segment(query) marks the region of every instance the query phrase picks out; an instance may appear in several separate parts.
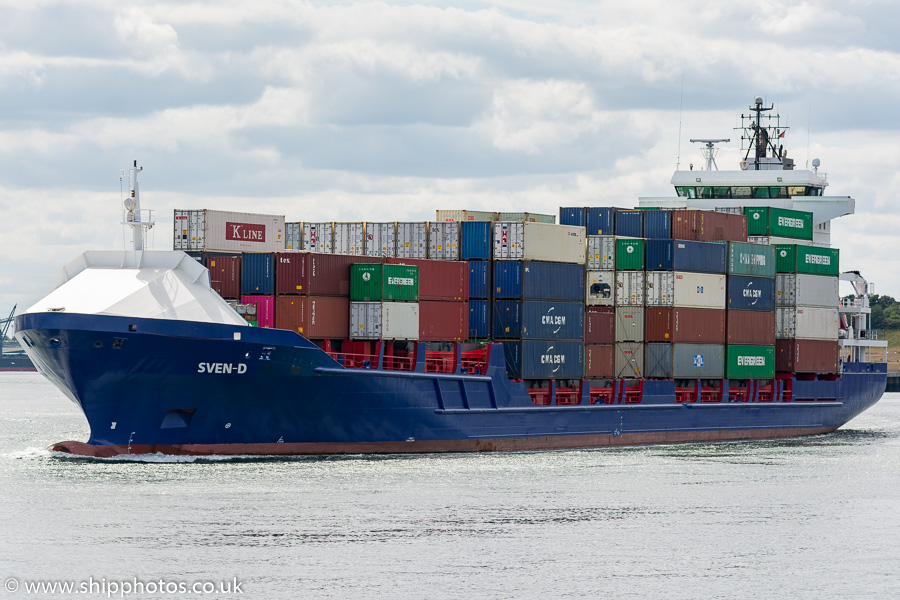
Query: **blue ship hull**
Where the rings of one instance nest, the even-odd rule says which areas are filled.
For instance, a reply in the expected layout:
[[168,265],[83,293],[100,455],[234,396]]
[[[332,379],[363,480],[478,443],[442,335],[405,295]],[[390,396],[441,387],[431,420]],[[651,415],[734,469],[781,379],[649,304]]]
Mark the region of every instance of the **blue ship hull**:
[[644,380],[639,403],[627,403],[619,386],[609,403],[592,403],[586,385],[574,404],[555,404],[536,406],[523,383],[507,379],[502,347],[493,344],[484,375],[425,373],[423,356],[413,372],[345,368],[308,340],[290,331],[190,322],[60,313],[37,313],[17,316],[17,337],[38,369],[83,409],[91,430],[89,442],[62,442],[54,449],[87,455],[108,456],[121,453],[216,454],[304,454],[521,450],[791,437],[833,431],[878,401],[887,386],[885,363],[844,363],[842,375],[832,380],[790,380],[791,394],[787,396],[783,380],[771,402],[752,394],[739,402],[729,402],[728,381],[724,381],[719,402],[677,401],[673,380]]

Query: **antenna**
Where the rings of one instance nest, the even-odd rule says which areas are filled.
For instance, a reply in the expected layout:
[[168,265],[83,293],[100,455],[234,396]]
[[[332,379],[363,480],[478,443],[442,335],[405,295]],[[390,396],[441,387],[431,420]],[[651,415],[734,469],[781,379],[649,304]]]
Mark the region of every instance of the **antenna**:
[[678,148],[676,166],[676,172],[680,167],[680,145],[682,129],[683,102],[684,84],[684,73],[682,79],[681,95],[679,115],[679,123],[678,144]]
[[712,171],[714,166],[715,170],[719,170],[715,161],[715,157],[718,151],[714,144],[721,143],[726,143],[730,142],[730,139],[690,139],[690,143],[702,143],[706,146],[700,150],[707,162],[707,171]]

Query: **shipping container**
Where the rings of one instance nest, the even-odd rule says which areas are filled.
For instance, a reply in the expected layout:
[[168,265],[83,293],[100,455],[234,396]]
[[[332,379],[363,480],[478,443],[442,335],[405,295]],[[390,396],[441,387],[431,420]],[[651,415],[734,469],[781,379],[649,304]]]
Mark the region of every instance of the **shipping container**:
[[418,303],[364,302],[350,302],[350,339],[417,340],[419,335],[419,307]]
[[806,340],[796,340],[780,339],[775,342],[775,367],[777,372],[792,373],[798,372],[805,373],[839,373],[839,345],[837,341]]
[[767,277],[735,276],[728,276],[727,285],[727,309],[732,310],[740,310],[772,312],[775,310],[775,279]]
[[498,220],[499,213],[483,211],[459,210],[436,210],[436,221],[478,222],[488,222]]
[[838,308],[798,307],[776,308],[776,339],[838,340],[840,321]]
[[579,302],[572,302],[537,300],[520,301],[516,300],[494,300],[492,312],[492,331],[495,339],[527,339],[582,340],[584,333],[584,305]]
[[615,306],[615,291],[616,285],[615,272],[611,270],[605,271],[598,271],[588,270],[585,276],[585,304],[589,306]]
[[776,256],[775,247],[749,243],[735,242],[728,242],[728,275],[742,275],[774,278],[776,273]]
[[284,249],[287,251],[299,251],[303,250],[303,231],[304,227],[302,222],[293,222],[289,223],[285,223],[285,240]]
[[649,342],[700,343],[724,344],[726,337],[726,310],[720,309],[669,307],[665,306],[654,306],[645,308],[644,339]]
[[512,379],[580,379],[583,372],[583,359],[584,347],[581,341],[539,340],[502,341],[506,358],[507,376]]
[[493,258],[497,260],[529,260],[577,264],[584,265],[586,252],[585,229],[580,227],[527,222],[498,222],[493,224]]
[[589,270],[615,270],[616,266],[615,260],[616,240],[614,236],[587,236],[587,244],[586,267]]
[[585,210],[585,215],[586,231],[587,235],[615,235],[615,214],[618,209],[615,207],[587,207]]
[[396,251],[395,256],[399,258],[406,258],[425,259],[427,256],[428,240],[428,222],[396,222]]
[[640,342],[644,341],[644,309],[640,306],[620,306],[615,309],[616,324],[615,327],[615,342]]
[[672,351],[672,343],[667,343],[654,342],[645,344],[644,377],[654,379],[669,379],[673,378]]
[[736,215],[704,210],[686,209],[672,210],[672,238],[679,239],[701,241],[726,241],[747,242],[747,217],[743,215]]
[[615,374],[616,378],[642,378],[644,370],[644,344],[636,342],[623,342],[615,344]]
[[672,345],[673,359],[673,377],[677,379],[719,379],[724,376],[725,368],[725,346],[718,344],[700,344],[676,343]]
[[726,276],[714,274],[674,272],[673,305],[681,307],[708,308],[726,308]]
[[492,258],[492,252],[493,248],[492,239],[493,226],[491,222],[481,221],[460,222],[460,247],[459,258],[463,260],[488,260]]
[[275,327],[296,332],[311,340],[326,339],[347,339],[349,335],[349,308],[350,302],[347,297],[327,296],[307,296],[285,295],[276,297],[275,306]]
[[584,285],[585,281],[583,268],[579,265],[533,261],[494,261],[493,283],[494,297],[499,299],[548,300],[566,300],[580,302],[585,296]]
[[417,266],[419,270],[419,300],[467,301],[469,297],[469,271],[467,262],[395,258],[385,259],[386,264],[404,264]]
[[584,207],[561,207],[559,223],[562,225],[568,225],[584,227],[586,226],[585,214],[586,210]]
[[776,278],[775,293],[776,305],[781,307],[798,306],[806,306],[832,308],[839,305],[839,281],[838,277],[798,274],[778,274]]
[[627,210],[621,209],[616,211],[616,236],[640,238],[644,237],[643,232],[643,227],[644,211],[636,210]]
[[496,221],[538,222],[536,223],[553,224],[557,223],[555,215],[550,215],[525,212],[500,212],[497,217]]
[[586,344],[584,355],[584,377],[590,379],[603,379],[615,377],[615,346],[612,344]]
[[328,254],[333,253],[333,223],[329,222],[321,222],[313,223],[307,222],[304,227],[303,234],[303,246],[304,250],[311,252]]
[[584,317],[584,338],[585,344],[615,344],[615,307],[586,307]]
[[357,302],[419,302],[419,271],[418,266],[375,263],[352,264],[350,274],[350,300]]
[[824,248],[798,245],[794,244],[782,245],[776,245],[776,258],[777,273],[794,273],[816,275],[839,276],[839,250],[835,248]]
[[492,271],[491,266],[492,262],[481,260],[471,260],[468,262],[469,272],[469,284],[468,297],[471,299],[489,299],[492,285],[491,280]]
[[615,303],[618,306],[644,306],[644,271],[616,271],[616,278]]
[[428,245],[427,258],[437,260],[459,260],[459,249],[460,223],[453,221],[438,221],[428,223]]
[[241,294],[246,295],[275,295],[275,264],[274,260],[275,254],[271,253],[246,253],[242,255],[241,268]]
[[458,301],[454,302],[442,301],[429,301],[425,300],[419,302],[419,340],[436,342],[440,341],[449,342],[458,342],[465,341],[469,336],[469,306],[468,301]]
[[674,299],[674,272],[668,271],[649,271],[645,273],[645,305],[650,306],[672,306]]
[[486,340],[492,338],[491,331],[491,303],[489,300],[477,299],[470,299],[468,303],[469,307],[469,338],[473,340]]
[[764,312],[753,310],[732,310],[727,310],[726,339],[727,344],[774,346],[776,341],[775,332],[775,311]]
[[333,254],[364,255],[365,235],[365,230],[366,224],[362,222],[335,222],[333,225]]
[[727,355],[725,376],[729,379],[773,379],[775,374],[775,346],[733,345],[728,345],[726,351]]
[[205,252],[279,252],[284,249],[285,239],[285,216],[211,210],[188,210],[174,209],[174,222],[173,250]]
[[367,222],[365,231],[366,235],[365,255],[372,257],[392,257],[396,255],[396,224],[393,222]]
[[203,263],[209,271],[210,283],[212,289],[225,299],[238,299],[241,294],[241,269],[242,259],[240,255],[234,255],[230,256],[213,254],[207,254]]
[[644,270],[645,258],[645,247],[646,241],[642,239],[621,238],[617,238],[615,256],[616,270],[635,270],[639,271]]
[[814,245],[812,241],[794,239],[790,238],[771,236],[748,236],[748,243],[768,245],[776,246],[779,245],[793,245],[793,244],[805,246],[812,246]]
[[748,219],[748,235],[757,236],[775,236],[808,240],[812,240],[813,220],[813,213],[775,207],[745,207],[744,212]]
[[672,211],[668,210],[647,210],[644,215],[644,237],[648,239],[672,239]]
[[352,264],[379,263],[384,259],[376,257],[311,253],[286,252],[275,255],[276,283],[276,294],[350,296],[350,273]]
[[240,300],[242,305],[251,305],[255,306],[256,314],[256,318],[259,327],[272,328],[276,328],[275,313],[275,297],[270,295],[242,295]]
[[648,239],[646,243],[645,267],[647,271],[680,271],[723,274],[726,272],[726,247],[724,243],[665,239]]

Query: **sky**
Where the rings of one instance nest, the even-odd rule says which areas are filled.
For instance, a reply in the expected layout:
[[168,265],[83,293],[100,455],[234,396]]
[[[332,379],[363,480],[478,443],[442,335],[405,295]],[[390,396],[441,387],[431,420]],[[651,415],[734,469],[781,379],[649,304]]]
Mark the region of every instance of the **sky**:
[[878,292],[900,298],[900,263],[892,252],[900,238],[900,109],[899,3],[878,0],[717,2],[687,0],[438,2],[313,2],[258,0],[251,2],[171,2],[0,0],[0,319],[17,303],[21,312],[55,287],[59,267],[87,249],[122,249],[120,170],[139,161],[142,207],[154,209],[157,223],[148,240],[154,249],[171,250],[173,208],[209,208],[285,215],[288,221],[433,220],[436,208],[557,213],[559,206],[635,206],[641,196],[675,196],[670,181],[676,166],[701,165],[700,149],[689,138],[732,138],[717,154],[719,169],[735,169],[742,154],[737,126],[757,95],[772,103],[788,128],[783,144],[800,169],[818,157],[830,183],[825,195],[855,197],[857,214],[832,222],[832,242],[841,248],[841,268],[861,270]]

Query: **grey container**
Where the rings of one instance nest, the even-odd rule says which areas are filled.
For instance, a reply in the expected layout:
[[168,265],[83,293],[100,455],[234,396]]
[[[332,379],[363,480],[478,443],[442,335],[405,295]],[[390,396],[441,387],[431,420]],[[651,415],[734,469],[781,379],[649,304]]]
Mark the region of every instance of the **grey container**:
[[307,222],[304,227],[303,234],[303,247],[306,251],[318,253],[333,253],[333,223],[329,222],[317,222],[315,223]]
[[672,345],[673,361],[673,377],[677,379],[719,379],[724,377],[725,368],[725,346],[717,344],[695,344],[677,343]]
[[366,238],[365,247],[365,255],[375,257],[394,257],[396,254],[397,241],[396,232],[396,223],[392,222],[366,222],[365,233]]
[[373,340],[379,339],[394,340],[417,340],[419,336],[419,303],[399,302],[350,302],[350,339],[358,339]]
[[647,343],[645,346],[645,367],[644,376],[648,378],[654,378],[669,379],[673,378],[672,359],[672,343]]
[[615,256],[616,242],[614,236],[587,236],[587,248],[586,265],[588,270],[598,270],[602,271],[615,269]]
[[646,271],[645,294],[645,306],[672,306],[674,299],[674,272],[668,271]]
[[615,302],[617,306],[644,306],[644,281],[645,279],[643,271],[616,271],[616,281]]
[[459,250],[460,234],[459,223],[455,221],[440,221],[428,223],[428,245],[427,258],[438,260],[459,260]]
[[642,342],[644,339],[644,309],[640,306],[621,306],[615,308],[615,342]]
[[397,239],[396,250],[396,257],[403,258],[427,258],[428,240],[428,222],[398,222],[396,225],[396,235]]
[[775,294],[776,306],[780,307],[803,306],[830,308],[837,307],[839,302],[839,277],[802,274],[788,274],[778,273],[775,279]]
[[586,272],[585,287],[585,304],[589,306],[615,306],[615,301],[616,279],[615,272],[611,270],[605,271],[595,271],[591,270]]
[[356,255],[364,255],[365,235],[365,223],[361,222],[337,222],[333,224],[333,254]]
[[285,250],[290,251],[301,251],[303,248],[303,231],[304,227],[302,222],[285,223]]
[[642,378],[644,370],[644,344],[635,342],[615,343],[615,368],[616,378]]

